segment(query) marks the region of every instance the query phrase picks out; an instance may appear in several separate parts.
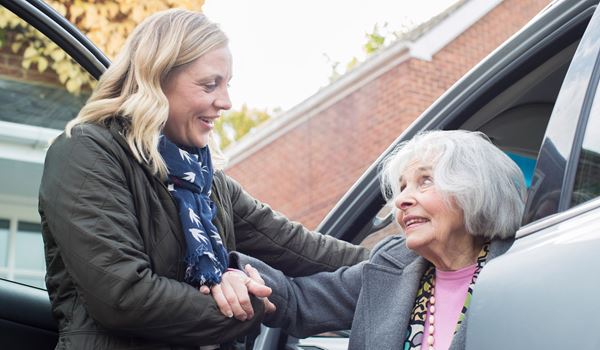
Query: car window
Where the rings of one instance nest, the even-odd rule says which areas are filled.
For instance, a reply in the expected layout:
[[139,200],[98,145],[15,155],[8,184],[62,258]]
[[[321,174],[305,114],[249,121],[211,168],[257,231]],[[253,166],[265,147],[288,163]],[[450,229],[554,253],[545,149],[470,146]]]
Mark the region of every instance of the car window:
[[0,277],[4,278],[8,277],[8,273],[7,269],[8,265],[7,263],[8,251],[8,246],[9,224],[9,220],[0,220]]
[[582,203],[600,196],[600,92],[596,89],[596,95],[588,119],[582,144],[580,151],[572,194],[570,204],[571,207]]
[[532,177],[535,169],[536,158],[529,156],[520,155],[515,153],[509,152],[505,152],[519,167],[523,173],[526,186],[529,187],[531,184]]
[[371,232],[365,237],[359,240],[361,241],[353,243],[358,243],[362,246],[372,249],[375,245],[387,237],[398,234],[403,233],[399,225],[396,221],[394,216],[394,212],[392,207],[393,203],[382,207],[376,216],[376,221],[380,223],[380,227],[375,229]]
[[4,7],[0,7],[0,105],[0,157],[0,234],[0,277],[38,287],[44,287],[45,264],[39,215],[37,211],[37,199],[45,152],[49,142],[61,132],[67,121],[74,117],[89,96],[90,91],[89,82],[94,80],[60,48],[40,32],[27,24]]

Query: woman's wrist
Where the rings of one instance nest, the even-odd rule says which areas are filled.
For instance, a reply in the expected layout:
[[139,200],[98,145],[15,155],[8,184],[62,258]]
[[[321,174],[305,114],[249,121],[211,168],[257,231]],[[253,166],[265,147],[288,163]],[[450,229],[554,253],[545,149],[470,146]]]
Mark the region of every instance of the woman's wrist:
[[224,271],[227,272],[237,272],[245,275],[246,277],[247,275],[248,274],[244,271],[240,269],[236,268],[228,268]]

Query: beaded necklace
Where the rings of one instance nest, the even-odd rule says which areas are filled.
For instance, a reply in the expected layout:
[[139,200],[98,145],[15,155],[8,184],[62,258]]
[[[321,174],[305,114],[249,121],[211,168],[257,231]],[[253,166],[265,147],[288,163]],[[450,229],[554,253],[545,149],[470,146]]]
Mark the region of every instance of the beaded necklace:
[[[428,350],[434,350],[434,337],[435,328],[433,325],[435,322],[434,312],[435,314],[435,299],[434,295],[435,273],[434,265],[430,265],[426,270],[421,280],[421,286],[417,293],[415,303],[407,329],[407,334],[403,349],[406,350],[421,350],[422,342],[426,342]],[[471,300],[474,285],[481,269],[484,265],[489,251],[489,242],[484,244],[477,258],[477,266],[472,278],[467,294],[454,334],[457,333],[463,321]],[[424,329],[428,307],[430,311],[429,323],[430,327],[426,330]],[[433,312],[430,310],[433,306]],[[431,344],[428,342],[431,338]]]
[[427,340],[428,350],[434,350],[434,345],[435,341],[434,336],[435,326],[434,328],[435,319],[434,315],[435,311],[435,277],[432,281],[431,296],[429,297],[428,304],[429,313],[428,320],[429,326],[427,330]]

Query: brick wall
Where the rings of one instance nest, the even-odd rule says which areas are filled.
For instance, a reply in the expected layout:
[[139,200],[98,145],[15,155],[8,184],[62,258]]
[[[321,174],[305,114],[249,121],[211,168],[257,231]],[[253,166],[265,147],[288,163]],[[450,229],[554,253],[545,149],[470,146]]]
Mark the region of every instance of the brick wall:
[[537,13],[548,4],[550,0],[506,0],[494,9],[434,56],[432,62],[410,59],[401,63],[284,135],[228,169],[227,173],[239,181],[247,191],[292,219],[314,229],[347,190],[379,155],[388,147],[390,143],[440,95],[473,66],[530,20]]

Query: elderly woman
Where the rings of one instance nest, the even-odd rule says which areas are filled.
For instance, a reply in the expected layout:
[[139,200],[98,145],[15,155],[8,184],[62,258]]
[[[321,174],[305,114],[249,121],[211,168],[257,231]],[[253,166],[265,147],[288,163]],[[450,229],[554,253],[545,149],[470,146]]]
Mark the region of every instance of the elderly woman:
[[[88,102],[48,150],[39,198],[47,266],[46,284],[59,330],[58,349],[196,349],[200,346],[228,342],[260,325],[264,301],[237,295],[239,285],[220,287],[222,281],[239,281],[238,272],[228,272],[228,250],[237,249],[267,262],[291,275],[306,275],[356,263],[367,257],[366,250],[308,230],[276,213],[244,192],[240,185],[212,165],[217,149],[208,149],[214,124],[222,111],[231,108],[227,85],[232,75],[232,59],[224,33],[201,13],[179,10],[172,10],[152,15],[135,29],[121,53],[103,75]],[[208,288],[234,302],[223,316],[211,296],[200,293],[198,287]],[[262,298],[270,293],[269,288],[250,283],[247,287]],[[232,317],[234,313],[238,319],[252,319],[244,323]]]
[[519,224],[524,205],[525,189],[523,176],[519,168],[481,133],[464,131],[433,131],[418,135],[403,145],[384,162],[382,177],[383,192],[394,206],[396,219],[404,233],[384,241],[373,251],[369,261],[331,273],[323,273],[291,280],[264,264],[236,253],[238,266],[244,266],[252,278],[262,281],[254,267],[273,290],[270,300],[276,305],[276,311],[266,317],[266,325],[286,328],[289,333],[301,337],[325,331],[351,328],[350,349],[464,349],[465,326],[460,327],[468,313],[471,298],[479,273],[486,263],[505,252],[510,246]]

